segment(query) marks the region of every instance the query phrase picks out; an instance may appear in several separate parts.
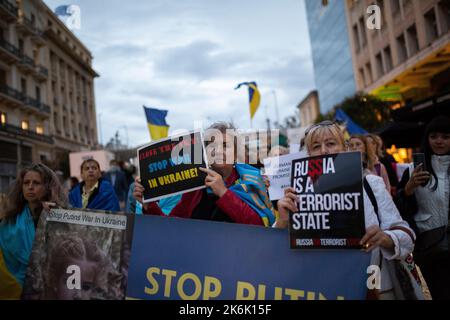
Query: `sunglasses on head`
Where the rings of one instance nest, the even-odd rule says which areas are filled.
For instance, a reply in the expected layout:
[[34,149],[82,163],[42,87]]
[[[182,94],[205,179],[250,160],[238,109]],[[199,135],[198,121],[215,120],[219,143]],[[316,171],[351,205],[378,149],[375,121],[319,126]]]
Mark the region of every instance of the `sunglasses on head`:
[[306,130],[305,134],[305,138],[310,133],[316,129],[321,127],[325,127],[338,126],[338,123],[335,121],[330,121],[328,120],[315,124],[311,126]]

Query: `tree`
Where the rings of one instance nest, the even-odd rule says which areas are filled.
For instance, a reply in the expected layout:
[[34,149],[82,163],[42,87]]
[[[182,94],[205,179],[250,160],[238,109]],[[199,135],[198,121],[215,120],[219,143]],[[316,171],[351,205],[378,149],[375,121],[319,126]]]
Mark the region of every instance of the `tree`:
[[355,122],[367,131],[372,132],[382,127],[387,124],[387,122],[391,120],[390,107],[391,103],[382,100],[374,96],[360,92],[355,95],[347,98],[339,104],[334,107],[331,111],[324,115],[320,114],[316,121],[317,122],[328,120],[333,120],[335,116],[335,111],[340,108]]

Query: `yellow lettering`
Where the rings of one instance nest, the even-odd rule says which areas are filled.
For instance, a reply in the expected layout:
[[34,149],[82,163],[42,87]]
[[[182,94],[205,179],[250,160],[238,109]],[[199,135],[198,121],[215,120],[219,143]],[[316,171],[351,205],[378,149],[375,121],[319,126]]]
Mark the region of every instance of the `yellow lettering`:
[[[186,273],[181,276],[179,280],[178,279],[177,288],[178,294],[182,300],[196,300],[200,297],[202,285],[200,279],[194,274],[190,273]],[[193,294],[189,296],[184,292],[184,283],[188,280],[189,280],[193,281],[195,289],[194,290]]]
[[282,288],[278,287],[275,288],[274,300],[282,300]]
[[255,298],[256,294],[255,289],[252,284],[245,282],[238,281],[237,285],[236,300],[255,300]]
[[302,290],[289,289],[285,289],[285,294],[289,296],[290,296],[290,300],[301,300],[298,298],[303,298],[305,295],[304,291]]
[[258,300],[266,300],[265,298],[266,290],[266,286],[264,285],[258,285]]
[[177,275],[176,271],[169,270],[163,269],[162,273],[165,277],[166,275],[165,287],[164,292],[164,296],[168,298],[170,297],[171,286],[172,278],[176,276]]
[[147,278],[150,283],[152,286],[151,288],[145,287],[144,290],[145,293],[150,295],[154,295],[158,292],[159,288],[158,282],[157,282],[153,276],[153,274],[160,274],[160,269],[158,268],[152,267],[154,268],[149,268],[146,273]]
[[[203,296],[203,300],[208,300],[211,298],[215,298],[219,296],[222,290],[222,286],[220,280],[216,278],[207,276],[206,275],[204,283]],[[214,289],[211,288],[214,287]]]

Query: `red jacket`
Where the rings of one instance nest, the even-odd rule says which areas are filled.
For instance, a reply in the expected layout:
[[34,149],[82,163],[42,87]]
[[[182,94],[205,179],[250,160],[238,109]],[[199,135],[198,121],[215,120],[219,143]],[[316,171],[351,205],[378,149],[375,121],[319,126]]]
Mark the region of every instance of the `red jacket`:
[[[235,223],[243,224],[265,226],[259,215],[248,205],[242,200],[231,190],[228,190],[222,197],[215,201],[215,206],[225,214],[227,215],[229,219]],[[179,203],[174,207],[169,216],[183,218],[191,218],[194,211],[201,203],[201,201],[207,201],[204,196],[204,189],[183,194]],[[143,213],[146,215],[153,215],[166,216],[161,210],[157,203],[158,202],[151,202],[148,206],[143,208]],[[228,189],[240,177],[234,168],[232,174],[226,179],[225,183]]]

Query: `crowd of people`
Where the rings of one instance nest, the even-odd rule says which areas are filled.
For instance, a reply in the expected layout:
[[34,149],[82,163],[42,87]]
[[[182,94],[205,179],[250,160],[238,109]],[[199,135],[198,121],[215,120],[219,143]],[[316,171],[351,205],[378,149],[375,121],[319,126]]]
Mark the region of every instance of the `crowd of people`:
[[[5,207],[0,209],[0,298],[20,298],[26,270],[39,218],[43,209],[55,207],[105,210],[115,212],[124,211],[130,213],[218,221],[284,229],[288,228],[289,214],[298,211],[296,194],[294,188],[287,188],[282,199],[276,202],[270,202],[266,183],[259,167],[237,162],[236,152],[237,144],[236,137],[229,133],[236,129],[229,123],[215,123],[210,129],[219,130],[223,135],[224,141],[235,141],[224,146],[223,151],[215,154],[215,161],[210,162],[210,167],[203,170],[206,175],[205,184],[206,188],[146,204],[142,203],[144,188],[138,176],[135,180],[121,169],[118,162],[111,161],[111,169],[103,175],[99,163],[93,159],[85,160],[80,167],[81,183],[73,179],[69,193],[65,192],[60,180],[54,172],[43,164],[36,164],[22,170],[10,190]],[[311,126],[305,134],[302,144],[308,156],[317,156],[353,151],[362,153],[364,173],[364,208],[366,233],[360,242],[363,250],[371,253],[371,263],[381,267],[381,286],[377,299],[397,299],[394,288],[397,278],[384,267],[390,261],[403,260],[412,255],[419,266],[434,299],[450,299],[450,276],[447,271],[450,264],[449,243],[449,231],[450,119],[442,116],[431,121],[424,135],[422,150],[425,156],[425,163],[410,170],[405,171],[402,178],[398,179],[393,158],[386,154],[382,141],[377,135],[353,135],[347,141],[341,128],[337,123],[327,121]],[[278,156],[288,153],[287,149],[274,145],[269,156]]]

